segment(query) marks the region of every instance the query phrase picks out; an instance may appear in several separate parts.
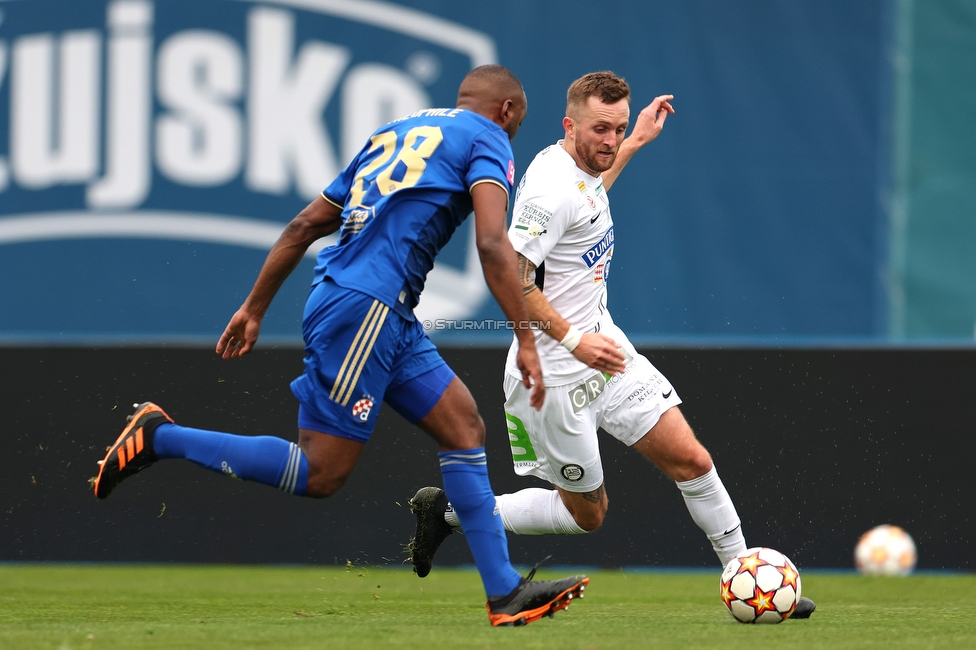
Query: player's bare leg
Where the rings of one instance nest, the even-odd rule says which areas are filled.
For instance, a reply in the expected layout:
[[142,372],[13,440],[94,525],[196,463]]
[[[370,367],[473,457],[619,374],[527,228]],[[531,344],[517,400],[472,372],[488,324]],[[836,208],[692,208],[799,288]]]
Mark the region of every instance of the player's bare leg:
[[681,492],[692,518],[708,537],[723,566],[734,556],[747,548],[741,528],[741,523],[731,499],[716,472],[709,454],[697,439],[678,407],[673,407],[664,413],[655,426],[636,443],[632,446],[673,479]]
[[585,532],[592,532],[601,526],[608,508],[608,498],[605,486],[602,485],[595,490],[583,493],[570,492],[557,486],[555,488],[559,495],[559,499],[571,515],[578,526]]
[[308,460],[308,480],[306,496],[318,498],[324,498],[332,495],[345,483],[353,471],[364,448],[364,443],[347,438],[305,429],[299,429],[299,445]]
[[465,385],[459,378],[454,377],[439,400],[427,415],[417,424],[438,443],[440,451],[452,451],[483,446],[485,439],[485,425],[479,413],[474,399]]
[[697,439],[678,407],[672,407],[663,414],[656,425],[631,447],[654,463],[671,478],[677,482],[689,481],[700,477],[709,472],[713,467],[712,459],[707,451]]

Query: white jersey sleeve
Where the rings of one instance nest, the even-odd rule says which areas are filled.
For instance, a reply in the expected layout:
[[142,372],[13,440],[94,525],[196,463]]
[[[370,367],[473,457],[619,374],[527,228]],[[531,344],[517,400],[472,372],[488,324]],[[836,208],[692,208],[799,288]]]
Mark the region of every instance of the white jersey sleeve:
[[538,267],[543,263],[577,215],[577,205],[574,197],[559,189],[559,183],[550,178],[543,177],[533,182],[527,182],[531,169],[523,177],[519,187],[513,211],[513,220],[509,232],[509,237],[516,251]]

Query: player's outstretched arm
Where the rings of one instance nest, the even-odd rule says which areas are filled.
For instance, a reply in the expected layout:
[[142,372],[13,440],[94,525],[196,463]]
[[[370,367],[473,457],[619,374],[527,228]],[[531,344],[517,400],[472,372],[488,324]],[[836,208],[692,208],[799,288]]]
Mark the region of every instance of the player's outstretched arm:
[[538,410],[544,402],[545,389],[540,365],[526,307],[516,275],[516,254],[507,234],[507,218],[508,196],[504,189],[494,183],[483,182],[472,187],[471,192],[474,207],[477,245],[486,283],[508,319],[515,324],[514,332],[519,342],[517,362],[522,373],[524,386],[532,389],[530,404]]
[[662,95],[657,97],[639,113],[633,129],[630,136],[622,142],[612,167],[602,174],[604,189],[609,190],[623,169],[635,153],[642,147],[655,139],[661,133],[668,115],[674,114],[674,110],[670,103],[674,95]]
[[[558,313],[535,283],[535,264],[517,252],[519,277],[531,321],[549,324],[542,330],[548,335],[558,341],[563,342],[569,333],[572,325]],[[611,338],[599,333],[584,333],[571,351],[576,358],[592,368],[614,375],[625,369],[625,359],[619,349],[619,345]]]
[[333,233],[341,226],[341,208],[326,200],[320,195],[301,211],[286,227],[269,253],[247,298],[231,319],[217,343],[216,353],[226,359],[239,357],[249,352],[256,344],[263,318],[275,295],[284,281],[297,266],[311,244],[318,239]]

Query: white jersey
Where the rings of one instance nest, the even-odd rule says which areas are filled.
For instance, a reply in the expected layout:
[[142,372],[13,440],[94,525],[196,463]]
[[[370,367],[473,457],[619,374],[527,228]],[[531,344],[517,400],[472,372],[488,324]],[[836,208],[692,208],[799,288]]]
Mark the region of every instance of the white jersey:
[[[537,284],[556,312],[583,332],[599,331],[602,322],[612,322],[607,311],[607,283],[614,242],[614,234],[608,199],[600,177],[592,177],[580,169],[560,141],[540,152],[527,169],[517,190],[509,237],[516,251],[536,265]],[[560,386],[576,381],[593,372],[545,332],[536,330],[535,340],[547,386]],[[506,369],[513,377],[522,377],[516,363],[517,338],[510,348]]]

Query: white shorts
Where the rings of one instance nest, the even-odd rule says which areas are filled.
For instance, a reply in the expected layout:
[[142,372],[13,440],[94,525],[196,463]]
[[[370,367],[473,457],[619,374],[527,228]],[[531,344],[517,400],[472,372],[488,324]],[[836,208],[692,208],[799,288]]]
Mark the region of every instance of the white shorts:
[[537,412],[529,403],[530,392],[517,378],[505,374],[505,409],[515,471],[520,476],[534,475],[570,492],[579,493],[591,492],[603,484],[604,476],[596,431],[601,428],[628,446],[633,445],[655,426],[663,413],[681,402],[669,381],[644,357],[631,348],[627,353],[633,357],[624,371],[607,381],[602,373],[594,370],[586,380],[565,386],[547,387],[543,408]]

